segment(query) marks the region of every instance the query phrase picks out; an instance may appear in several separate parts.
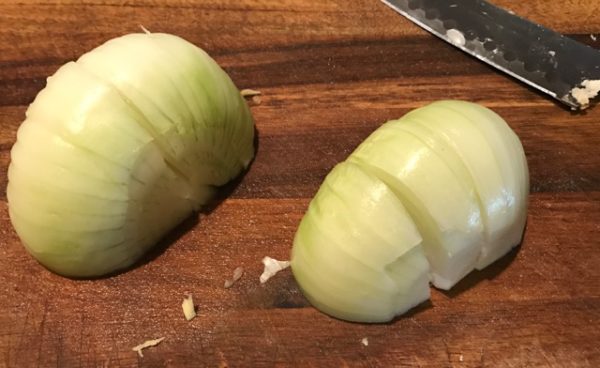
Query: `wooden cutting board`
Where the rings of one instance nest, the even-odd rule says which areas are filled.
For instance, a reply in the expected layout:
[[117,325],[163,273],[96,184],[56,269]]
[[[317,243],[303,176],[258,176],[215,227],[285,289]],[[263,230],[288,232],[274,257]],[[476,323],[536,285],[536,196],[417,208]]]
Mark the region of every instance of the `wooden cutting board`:
[[[0,216],[0,367],[344,367],[600,367],[600,105],[583,113],[571,113],[550,99],[497,72],[417,28],[378,1],[226,0],[55,1],[0,0],[0,182],[2,198]],[[206,49],[229,73],[239,87],[261,90],[261,103],[252,105],[259,138],[256,160],[242,179],[226,188],[211,208],[185,222],[137,267],[113,277],[95,280],[70,280],[48,272],[26,253],[9,222],[5,191],[10,150],[26,108],[45,83],[45,78],[63,64],[110,38],[139,30],[140,24],[152,31],[175,33]],[[313,309],[303,297],[288,269],[261,286],[258,281],[264,255],[287,260],[297,223],[327,172],[381,123],[434,100],[447,98],[480,102],[501,114],[522,139],[531,171],[531,192],[528,222],[523,245],[484,271],[472,273],[450,292],[432,291],[432,301],[385,325],[352,324],[330,318]],[[530,0],[497,0],[497,4],[600,49],[600,3],[596,0],[560,1]],[[185,322],[180,303],[186,292],[192,292],[199,307],[198,318]],[[136,344],[165,336],[161,345],[145,351],[143,359],[131,350]],[[246,273],[232,289],[224,289],[223,283],[239,265]]]

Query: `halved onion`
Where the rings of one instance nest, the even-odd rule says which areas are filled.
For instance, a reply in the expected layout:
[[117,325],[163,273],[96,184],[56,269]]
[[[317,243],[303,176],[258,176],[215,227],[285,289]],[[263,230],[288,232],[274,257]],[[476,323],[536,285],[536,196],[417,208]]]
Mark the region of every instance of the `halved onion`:
[[398,120],[387,122],[366,139],[345,161],[332,170],[311,202],[296,234],[291,259],[291,267],[301,289],[312,304],[327,314],[346,320],[368,322],[387,321],[429,298],[429,280],[438,288],[449,289],[475,268],[481,269],[504,255],[519,243],[525,226],[527,199],[529,188],[527,164],[520,141],[504,121],[490,110],[479,105],[461,101],[440,101],[413,111]]
[[29,107],[12,151],[7,194],[12,223],[27,249],[45,266],[60,274],[77,277],[100,276],[131,265],[171,229],[207,201],[217,186],[223,185],[245,169],[253,157],[254,124],[247,105],[228,75],[201,49],[178,37],[166,34],[145,33],[128,35],[111,40],[59,69]]

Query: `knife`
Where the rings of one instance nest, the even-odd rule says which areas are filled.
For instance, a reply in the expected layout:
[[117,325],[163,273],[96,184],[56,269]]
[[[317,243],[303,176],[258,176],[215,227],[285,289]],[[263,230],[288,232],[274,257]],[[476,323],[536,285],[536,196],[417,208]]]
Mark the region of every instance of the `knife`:
[[495,6],[483,0],[380,0],[421,27],[460,49],[549,95],[575,110],[582,110],[590,106],[590,101],[600,93],[600,51],[575,41],[558,33],[520,17],[511,12]]

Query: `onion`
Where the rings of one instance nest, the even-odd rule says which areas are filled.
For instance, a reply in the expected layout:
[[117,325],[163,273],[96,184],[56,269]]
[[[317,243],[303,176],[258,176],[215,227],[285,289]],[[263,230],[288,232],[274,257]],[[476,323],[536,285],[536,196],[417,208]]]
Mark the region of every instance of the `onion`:
[[209,199],[217,186],[223,185],[245,169],[253,157],[254,126],[250,112],[243,98],[226,73],[205,52],[188,42],[174,35],[145,33],[127,35],[111,40],[62,67],[52,76],[26,112],[26,119],[18,130],[17,141],[12,150],[7,193],[11,220],[20,238],[30,253],[49,269],[66,276],[83,277],[99,276],[130,266],[170,230]]
[[182,304],[182,309],[186,320],[189,321],[195,318],[196,316],[196,312],[192,294],[189,294],[183,299]]
[[260,275],[259,280],[261,284],[265,284],[268,280],[279,272],[289,267],[291,262],[287,261],[282,261],[266,256],[262,260],[264,267],[263,273]]
[[142,351],[147,348],[154,347],[160,344],[165,338],[166,337],[161,337],[161,338],[149,340],[144,341],[143,343],[138,345],[131,349],[136,352],[137,352],[140,357],[144,357],[144,356]]
[[504,255],[520,242],[525,224],[529,187],[527,163],[520,141],[503,119],[487,108],[463,101],[439,101],[411,112],[400,119],[386,123],[365,140],[350,156],[331,171],[310,204],[295,236],[291,260],[292,271],[305,296],[318,309],[340,319],[364,322],[386,322],[429,298],[429,282],[440,289],[449,289],[474,269],[482,269]]

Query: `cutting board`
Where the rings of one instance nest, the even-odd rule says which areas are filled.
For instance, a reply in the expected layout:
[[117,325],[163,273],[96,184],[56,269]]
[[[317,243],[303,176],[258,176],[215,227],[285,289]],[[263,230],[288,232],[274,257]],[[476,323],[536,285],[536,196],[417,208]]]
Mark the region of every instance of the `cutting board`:
[[[121,1],[113,0],[57,1],[0,1],[0,236],[0,367],[578,367],[600,367],[600,105],[582,113],[572,113],[549,98],[501,74],[414,26],[378,1],[226,0]],[[184,222],[135,267],[112,277],[90,280],[72,280],[50,273],[25,252],[9,221],[5,192],[10,150],[27,106],[57,67],[115,36],[139,31],[141,25],[152,31],[178,34],[208,51],[231,76],[238,87],[261,90],[261,103],[251,102],[258,132],[257,157],[244,177],[222,189],[217,199],[205,210]],[[484,271],[471,273],[450,292],[432,290],[432,300],[387,324],[373,325],[349,323],[328,317],[308,305],[288,268],[261,286],[262,257],[288,259],[295,230],[309,202],[328,171],[382,123],[432,101],[451,98],[474,101],[494,109],[507,120],[523,142],[531,174],[531,192],[527,227],[522,245]],[[600,3],[595,0],[559,2],[497,0],[497,4],[600,49]],[[191,292],[198,307],[198,317],[188,322],[182,317],[181,300]],[[131,349],[145,340],[165,337],[162,343],[139,356]],[[244,267],[244,276],[229,290],[222,286],[236,267]]]

